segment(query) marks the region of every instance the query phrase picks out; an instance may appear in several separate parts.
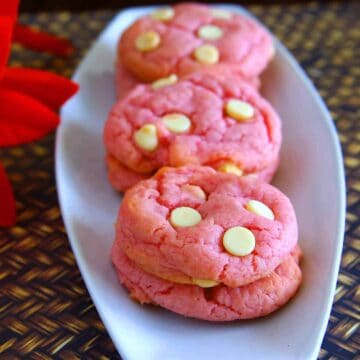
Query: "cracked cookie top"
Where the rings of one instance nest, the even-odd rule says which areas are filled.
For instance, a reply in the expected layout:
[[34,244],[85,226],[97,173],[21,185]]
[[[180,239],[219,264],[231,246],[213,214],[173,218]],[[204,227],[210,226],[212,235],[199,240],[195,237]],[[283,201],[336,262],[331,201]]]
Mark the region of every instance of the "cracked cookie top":
[[[180,166],[190,164],[211,166],[220,171],[236,173],[238,175],[256,174],[269,169],[275,169],[278,161],[281,139],[281,121],[271,105],[250,86],[224,73],[219,74],[199,72],[190,75],[168,86],[157,88],[147,85],[139,85],[127,96],[116,104],[111,111],[104,130],[104,141],[106,149],[111,158],[119,162],[126,169],[149,176],[162,166]],[[270,181],[271,175],[265,180]]]
[[238,14],[195,3],[185,3],[158,10],[139,19],[124,32],[119,42],[118,53],[120,60],[126,68],[144,82],[150,82],[174,73],[181,76],[205,67],[213,67],[219,65],[225,65],[236,68],[246,77],[258,76],[265,68],[273,56],[274,51],[270,34],[263,27],[255,21]]
[[171,168],[163,168],[153,178],[140,182],[127,192],[122,202],[116,228],[116,242],[136,265],[146,272],[163,279],[182,284],[196,284],[202,287],[210,287],[222,284],[231,287],[246,285],[271,273],[294,248],[297,242],[297,223],[293,208],[288,198],[273,186],[247,177],[238,177],[231,174],[219,173],[208,167],[187,166],[175,169]]

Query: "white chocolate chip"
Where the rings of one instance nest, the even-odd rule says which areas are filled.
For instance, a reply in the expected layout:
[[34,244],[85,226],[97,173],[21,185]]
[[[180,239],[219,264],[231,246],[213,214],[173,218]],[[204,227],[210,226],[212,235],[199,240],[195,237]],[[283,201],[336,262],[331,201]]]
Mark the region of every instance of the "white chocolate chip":
[[207,65],[214,64],[218,63],[219,59],[219,53],[218,49],[214,46],[209,44],[205,44],[198,47],[194,52],[194,56],[197,62],[201,64]]
[[173,209],[170,216],[170,220],[171,224],[175,227],[187,227],[194,226],[199,223],[202,219],[200,213],[196,210],[190,207],[180,207]]
[[179,113],[172,113],[166,115],[162,117],[162,120],[166,128],[170,131],[174,133],[179,134],[186,132],[190,129],[191,125],[191,121],[190,120],[186,115]]
[[141,34],[136,38],[135,45],[138,51],[145,52],[153,50],[159,46],[161,41],[160,36],[157,32],[153,31],[148,31]]
[[246,121],[250,119],[254,116],[255,112],[254,108],[248,103],[240,100],[235,99],[231,99],[226,103],[225,108],[226,114],[237,121]]
[[198,287],[207,288],[214,287],[218,285],[220,283],[214,280],[197,279],[193,278],[192,281],[194,284],[200,286]]
[[134,133],[134,140],[137,145],[142,149],[148,151],[152,151],[156,149],[158,145],[158,141],[157,132],[156,126],[152,124],[145,124],[138,130]]
[[151,14],[151,17],[156,20],[161,21],[166,21],[171,20],[174,16],[174,12],[173,8],[169,7],[165,7],[157,10]]
[[255,200],[250,200],[246,205],[245,207],[247,210],[260,216],[262,216],[271,220],[274,220],[275,218],[273,211],[266,205],[263,203],[259,201]]
[[224,163],[217,168],[217,169],[219,172],[230,173],[234,174],[238,176],[242,176],[243,175],[243,171],[237,166],[233,163],[229,162],[225,163]]
[[202,200],[206,200],[206,194],[203,189],[200,186],[187,184],[182,186],[182,190],[187,192],[196,197]]
[[155,90],[159,89],[163,87],[175,84],[178,80],[178,78],[176,74],[171,74],[170,76],[163,78],[161,78],[157,80],[152,83],[152,88]]
[[227,20],[231,18],[232,16],[233,15],[229,12],[225,10],[221,9],[219,9],[215,8],[211,10],[211,13],[214,18],[223,19]]
[[200,27],[197,34],[199,38],[206,40],[216,40],[222,37],[223,33],[223,30],[217,26],[213,25],[205,25]]
[[258,179],[259,177],[257,173],[249,173],[245,175],[247,179],[254,180]]
[[224,233],[223,240],[223,245],[227,252],[235,256],[245,256],[249,254],[254,250],[255,246],[255,237],[253,233],[248,229],[240,226],[236,226],[229,229]]

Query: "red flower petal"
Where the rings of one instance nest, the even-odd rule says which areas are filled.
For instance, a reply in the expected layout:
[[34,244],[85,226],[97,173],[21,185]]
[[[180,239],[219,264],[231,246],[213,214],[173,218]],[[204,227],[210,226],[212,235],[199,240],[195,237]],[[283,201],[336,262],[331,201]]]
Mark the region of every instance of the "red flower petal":
[[56,128],[59,123],[59,117],[51,109],[34,99],[26,95],[10,90],[0,89],[0,146],[8,146],[15,145],[35,140],[40,138]]
[[1,79],[3,72],[4,68],[6,65],[10,51],[11,43],[12,32],[13,22],[11,17],[7,16],[0,16],[0,79]]
[[14,30],[14,36],[13,40],[20,43],[24,46],[31,49],[38,51],[46,51],[59,56],[66,57],[70,55],[74,50],[74,49],[71,43],[68,39],[62,38],[52,34],[38,31],[28,26],[16,24]]
[[2,0],[4,1],[0,1],[0,15],[3,16],[9,16],[15,21],[17,17],[19,2],[19,0]]
[[0,226],[2,227],[13,226],[16,221],[16,208],[15,201],[11,185],[5,171],[3,167],[0,162]]
[[6,68],[3,77],[0,83],[0,86],[26,94],[27,94],[54,109],[57,109],[63,105],[70,97],[76,93],[79,88],[77,84],[61,76],[45,71],[26,68]]

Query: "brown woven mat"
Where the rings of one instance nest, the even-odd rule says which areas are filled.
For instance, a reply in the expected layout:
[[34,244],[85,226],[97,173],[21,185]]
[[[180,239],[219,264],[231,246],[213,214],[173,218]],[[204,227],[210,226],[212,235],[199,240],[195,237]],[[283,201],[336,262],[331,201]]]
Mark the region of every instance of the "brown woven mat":
[[[15,190],[19,217],[17,226],[9,229],[0,229],[0,359],[119,359],[118,355],[100,320],[85,288],[70,248],[59,210],[54,175],[54,135],[28,145],[0,150],[0,159],[5,165]],[[360,91],[360,43],[359,2],[315,3],[284,5],[251,6],[250,10],[262,20],[293,53],[305,69],[328,104],[338,129],[345,156],[348,192],[347,232],[335,301],[327,331],[319,357],[323,359],[352,359],[360,349],[359,322],[360,293],[359,280],[360,217],[360,126],[359,121]],[[57,13],[25,14],[20,17],[21,22],[28,23],[71,38],[77,49],[73,57],[65,60],[45,54],[39,54],[14,46],[10,63],[13,67],[23,65],[53,71],[66,76],[70,76],[98,34],[115,14],[107,11],[72,14],[65,12]]]

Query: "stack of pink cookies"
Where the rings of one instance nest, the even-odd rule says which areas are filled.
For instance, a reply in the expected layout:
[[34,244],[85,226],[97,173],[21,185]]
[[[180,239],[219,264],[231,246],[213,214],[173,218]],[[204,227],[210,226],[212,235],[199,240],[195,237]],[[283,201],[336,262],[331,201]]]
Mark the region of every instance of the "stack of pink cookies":
[[127,191],[120,207],[112,258],[120,280],[134,299],[142,303],[153,303],[183,315],[213,321],[253,318],[266,315],[281,307],[296,293],[301,281],[299,263],[301,252],[297,244],[297,221],[292,205],[286,196],[269,184],[278,166],[282,135],[280,119],[275,110],[259,93],[259,76],[271,60],[274,53],[271,36],[259,24],[240,15],[204,5],[187,3],[160,9],[139,19],[124,32],[119,42],[116,69],[116,81],[119,100],[112,109],[103,131],[109,180],[116,190]]

